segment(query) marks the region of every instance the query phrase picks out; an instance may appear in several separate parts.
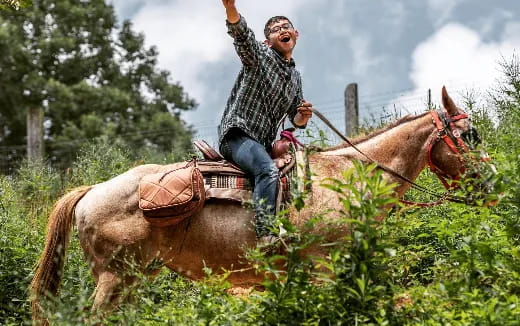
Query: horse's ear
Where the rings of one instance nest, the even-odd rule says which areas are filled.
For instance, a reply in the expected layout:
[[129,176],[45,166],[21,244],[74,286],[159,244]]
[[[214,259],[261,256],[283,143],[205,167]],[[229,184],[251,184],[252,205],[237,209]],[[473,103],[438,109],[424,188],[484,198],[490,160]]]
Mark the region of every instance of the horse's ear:
[[443,86],[442,91],[442,102],[444,107],[448,112],[449,114],[453,115],[457,114],[458,110],[457,106],[455,104],[451,98],[448,94],[448,93],[445,86]]

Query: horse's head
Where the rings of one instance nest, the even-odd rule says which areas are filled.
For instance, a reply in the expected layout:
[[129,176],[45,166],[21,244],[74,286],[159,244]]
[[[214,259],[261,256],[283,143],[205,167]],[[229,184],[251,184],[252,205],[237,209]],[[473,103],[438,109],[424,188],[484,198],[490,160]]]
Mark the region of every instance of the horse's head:
[[467,171],[476,171],[471,176],[477,176],[476,168],[478,161],[488,161],[488,156],[484,152],[476,153],[476,147],[480,142],[480,138],[476,130],[472,125],[468,115],[461,109],[456,106],[454,102],[448,94],[444,86],[442,89],[442,103],[444,108],[439,110],[431,111],[432,120],[437,130],[433,136],[429,145],[428,154],[428,163],[431,169],[439,178],[447,188],[453,187],[455,183],[449,184],[447,180],[458,180],[463,173]]

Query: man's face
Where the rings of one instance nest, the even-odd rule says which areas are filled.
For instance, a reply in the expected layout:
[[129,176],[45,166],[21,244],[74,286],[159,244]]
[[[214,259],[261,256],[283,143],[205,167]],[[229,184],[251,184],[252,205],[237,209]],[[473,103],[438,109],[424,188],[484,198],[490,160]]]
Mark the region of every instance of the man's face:
[[265,42],[268,46],[274,48],[279,52],[284,55],[291,55],[296,43],[298,36],[298,31],[294,29],[290,22],[286,20],[281,20],[274,23],[270,26],[270,31],[269,38]]

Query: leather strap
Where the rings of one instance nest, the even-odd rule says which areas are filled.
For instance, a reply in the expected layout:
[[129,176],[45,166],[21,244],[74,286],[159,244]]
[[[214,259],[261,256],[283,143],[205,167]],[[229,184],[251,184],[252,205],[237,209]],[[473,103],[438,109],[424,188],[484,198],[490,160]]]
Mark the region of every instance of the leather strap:
[[440,194],[418,184],[406,177],[400,174],[392,169],[381,164],[364,153],[357,147],[346,137],[342,134],[332,125],[328,119],[323,116],[316,108],[311,108],[314,114],[319,118],[330,128],[344,141],[348,144],[354,149],[361,154],[370,162],[376,164],[377,167],[390,174],[410,184],[414,188],[418,190],[422,191],[434,197],[437,197],[439,200],[444,198],[452,202],[463,203],[468,204],[466,199],[462,197],[454,195],[448,193]]

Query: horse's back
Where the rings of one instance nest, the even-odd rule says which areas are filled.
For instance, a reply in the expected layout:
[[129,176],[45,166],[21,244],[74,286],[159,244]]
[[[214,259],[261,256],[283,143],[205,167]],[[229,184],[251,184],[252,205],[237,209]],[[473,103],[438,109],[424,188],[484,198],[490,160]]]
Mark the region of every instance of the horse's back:
[[94,185],[90,191],[78,202],[75,211],[76,224],[82,245],[98,251],[113,251],[116,246],[137,244],[149,238],[151,234],[151,228],[144,218],[143,214],[138,205],[139,198],[138,191],[140,180],[148,174],[171,170],[182,163],[167,165],[148,164],[135,167],[122,174],[102,183]]
[[76,217],[96,215],[102,212],[107,215],[116,215],[123,212],[126,214],[134,214],[138,209],[138,193],[139,183],[144,176],[150,174],[169,171],[179,166],[184,163],[177,163],[166,165],[148,164],[135,167],[105,182],[94,185],[93,187],[76,206]]
[[[143,165],[132,169],[112,179],[94,186],[76,206],[76,216],[80,241],[87,254],[101,265],[108,264],[116,255],[122,258],[129,253],[139,254],[142,260],[141,265],[149,264],[153,259],[161,259],[168,267],[196,280],[204,276],[203,269],[205,265],[215,270],[240,268],[244,266],[239,257],[243,256],[245,247],[255,246],[255,235],[253,221],[254,213],[242,207],[241,203],[229,200],[209,200],[200,212],[173,226],[163,227],[153,227],[147,222],[138,206],[138,192],[139,182],[145,175],[169,171],[185,164],[180,163],[169,165]],[[248,283],[252,277],[249,273],[237,273],[234,277],[236,283]]]

